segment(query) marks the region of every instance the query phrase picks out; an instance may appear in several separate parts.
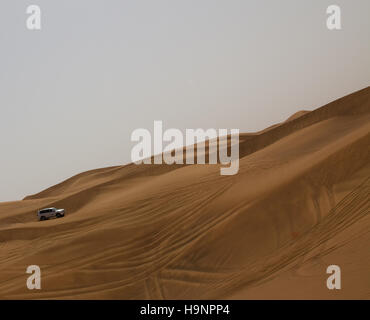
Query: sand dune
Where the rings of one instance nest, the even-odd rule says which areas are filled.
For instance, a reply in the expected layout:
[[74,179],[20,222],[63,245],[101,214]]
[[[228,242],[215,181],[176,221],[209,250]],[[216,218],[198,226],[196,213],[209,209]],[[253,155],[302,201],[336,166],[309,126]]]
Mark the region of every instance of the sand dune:
[[[194,299],[216,298],[253,299],[287,298],[334,299],[339,298],[370,299],[370,219],[369,208],[370,174],[370,86],[313,111],[298,112],[286,121],[259,132],[240,136],[240,171],[235,176],[220,176],[219,165],[126,165],[84,172],[22,201],[0,203],[0,298],[11,299],[61,298],[66,299]],[[327,290],[326,285],[326,267],[333,264],[340,265],[342,272],[342,290]],[[26,266],[38,264],[42,271],[42,291],[26,289]],[[52,206],[66,208],[66,218],[37,222],[36,209]]]

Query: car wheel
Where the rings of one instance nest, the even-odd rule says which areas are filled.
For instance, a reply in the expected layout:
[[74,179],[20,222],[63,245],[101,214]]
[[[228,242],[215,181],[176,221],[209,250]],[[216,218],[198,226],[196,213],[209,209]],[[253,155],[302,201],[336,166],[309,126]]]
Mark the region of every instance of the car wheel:
[[46,217],[45,216],[41,216],[40,219],[40,221],[42,221],[46,220]]
[[63,216],[59,213],[57,213],[56,216],[56,218],[59,218]]

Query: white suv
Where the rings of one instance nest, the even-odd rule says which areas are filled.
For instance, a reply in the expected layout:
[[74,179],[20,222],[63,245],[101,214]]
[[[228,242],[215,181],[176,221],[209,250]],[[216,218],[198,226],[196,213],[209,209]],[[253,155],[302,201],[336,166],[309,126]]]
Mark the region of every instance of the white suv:
[[54,208],[46,208],[38,211],[37,216],[38,216],[40,221],[46,220],[53,217],[57,218],[64,217],[65,213],[65,210],[63,209],[57,209],[53,207]]

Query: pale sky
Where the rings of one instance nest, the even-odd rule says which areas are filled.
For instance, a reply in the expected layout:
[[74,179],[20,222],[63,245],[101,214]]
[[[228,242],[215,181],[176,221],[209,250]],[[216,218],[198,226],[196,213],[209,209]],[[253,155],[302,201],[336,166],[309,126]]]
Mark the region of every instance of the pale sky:
[[[146,128],[152,131],[154,120],[162,120],[165,128],[216,128],[236,128],[243,132],[256,131],[284,120],[297,111],[304,109],[312,110],[336,99],[370,85],[370,0],[280,0],[44,0],[0,0],[0,39],[0,201],[18,200],[58,183],[75,174],[91,169],[129,163],[133,144],[130,140],[131,132],[137,128]],[[26,7],[32,4],[40,5],[42,13],[42,30],[32,32],[26,28]],[[326,8],[332,4],[340,5],[342,13],[342,30],[329,31],[326,26]]]

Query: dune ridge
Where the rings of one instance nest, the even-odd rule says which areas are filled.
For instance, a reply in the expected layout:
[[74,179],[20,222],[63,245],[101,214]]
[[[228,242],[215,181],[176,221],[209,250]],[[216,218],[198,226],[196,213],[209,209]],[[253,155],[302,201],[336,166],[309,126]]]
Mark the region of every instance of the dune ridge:
[[[84,172],[37,194],[26,197],[23,201],[0,203],[0,299],[44,299],[48,298],[79,299],[189,299],[224,298],[247,299],[269,298],[332,299],[339,298],[370,299],[370,253],[368,249],[370,241],[369,189],[370,185],[370,86],[312,111],[300,111],[281,123],[256,133],[242,134],[240,138],[240,170],[236,176],[219,176],[219,165],[128,165],[105,168]],[[337,263],[341,268],[343,276],[343,289],[332,291],[326,288],[326,266]],[[26,287],[26,266],[38,264],[42,270],[42,291],[29,291]],[[66,218],[40,222],[36,221],[36,209],[52,206],[66,208]]]

